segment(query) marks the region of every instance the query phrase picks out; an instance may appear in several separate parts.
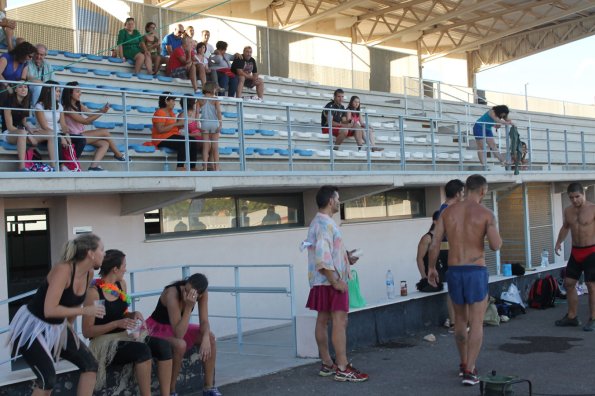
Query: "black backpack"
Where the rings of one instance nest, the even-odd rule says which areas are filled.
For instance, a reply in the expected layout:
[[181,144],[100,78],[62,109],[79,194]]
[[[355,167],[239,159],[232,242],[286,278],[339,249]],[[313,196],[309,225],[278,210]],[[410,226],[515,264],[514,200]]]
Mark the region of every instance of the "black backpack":
[[554,307],[555,299],[559,292],[556,280],[550,275],[543,278],[535,280],[529,292],[529,305],[531,308],[542,309]]

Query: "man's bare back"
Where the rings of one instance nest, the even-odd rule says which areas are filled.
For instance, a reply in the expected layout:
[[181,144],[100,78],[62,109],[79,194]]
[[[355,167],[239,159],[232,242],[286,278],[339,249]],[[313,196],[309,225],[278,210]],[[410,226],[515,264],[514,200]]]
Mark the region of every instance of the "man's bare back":
[[572,245],[576,247],[585,247],[595,245],[595,204],[585,200],[581,206],[577,207],[571,205],[564,210],[564,222],[568,227],[571,233]]
[[439,220],[443,222],[442,230],[448,235],[449,245],[449,253],[448,266],[454,266],[468,264],[481,265],[485,267],[484,240],[487,235],[490,243],[490,247],[494,250],[498,249],[501,244],[501,240],[497,231],[495,218],[493,213],[482,205],[471,200],[467,200],[450,206],[444,210]]

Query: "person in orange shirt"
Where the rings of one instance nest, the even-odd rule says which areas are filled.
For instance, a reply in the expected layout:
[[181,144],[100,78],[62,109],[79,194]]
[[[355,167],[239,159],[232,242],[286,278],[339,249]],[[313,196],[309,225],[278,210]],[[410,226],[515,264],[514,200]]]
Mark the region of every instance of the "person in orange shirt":
[[[160,148],[165,147],[177,151],[177,171],[186,171],[186,152],[185,141],[186,137],[180,132],[180,127],[184,127],[184,119],[178,119],[173,110],[176,103],[176,97],[170,96],[172,92],[166,92],[159,99],[159,108],[154,114],[152,121],[152,136],[153,144]],[[196,165],[199,142],[193,136],[188,136],[189,143],[190,165],[190,170],[196,170]]]

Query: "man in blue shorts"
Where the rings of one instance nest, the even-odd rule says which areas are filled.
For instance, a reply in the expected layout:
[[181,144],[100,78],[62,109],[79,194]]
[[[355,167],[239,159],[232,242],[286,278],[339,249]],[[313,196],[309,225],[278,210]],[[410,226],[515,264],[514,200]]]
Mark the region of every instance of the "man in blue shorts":
[[[455,338],[460,357],[459,374],[464,385],[476,385],[479,381],[477,376],[476,361],[480,351],[483,335],[483,320],[487,305],[488,289],[488,272],[485,264],[484,241],[486,236],[491,250],[500,250],[502,241],[498,231],[494,214],[480,203],[488,191],[487,181],[483,176],[475,174],[468,177],[465,184],[465,200],[448,206],[442,213],[436,225],[432,242],[430,246],[428,280],[430,284],[436,285],[439,276],[435,266],[440,250],[440,244],[444,235],[448,235],[449,249],[447,278],[449,295],[453,303],[455,314]],[[466,331],[468,322],[471,330]]]

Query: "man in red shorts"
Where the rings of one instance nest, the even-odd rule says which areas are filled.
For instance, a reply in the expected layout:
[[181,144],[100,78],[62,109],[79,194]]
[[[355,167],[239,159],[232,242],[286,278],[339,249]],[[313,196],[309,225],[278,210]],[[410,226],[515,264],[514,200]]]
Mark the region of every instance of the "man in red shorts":
[[[362,382],[368,380],[368,375],[357,370],[348,362],[346,354],[346,337],[347,315],[349,308],[349,301],[347,281],[350,271],[350,265],[356,262],[357,258],[345,249],[340,230],[331,217],[340,210],[338,187],[325,185],[321,187],[315,197],[319,211],[310,223],[307,240],[303,244],[308,247],[308,279],[311,287],[306,307],[318,312],[315,329],[315,336],[322,364],[319,372],[320,376],[326,377],[334,375],[335,381],[348,382]],[[335,362],[330,356],[328,342],[328,330],[329,320],[332,320],[332,341],[336,356]]]
[[[334,91],[333,100],[326,104],[321,114],[321,123],[322,133],[326,134],[330,131],[335,138],[335,144],[333,149],[337,150],[346,137],[354,136],[352,131],[350,133],[347,118],[347,112],[339,110],[345,110],[345,108],[342,104],[344,96],[344,92],[341,88]],[[329,112],[331,116],[330,123],[328,118]]]
[[555,247],[555,254],[560,255],[561,244],[565,239],[569,231],[571,232],[572,246],[571,254],[566,267],[564,283],[567,293],[568,312],[562,319],[555,321],[556,326],[580,326],[582,322],[577,318],[578,296],[576,289],[576,284],[582,272],[589,292],[589,300],[590,316],[587,324],[583,327],[583,331],[595,331],[595,204],[586,200],[583,187],[580,183],[575,182],[568,186],[567,193],[572,205],[564,209],[563,224],[559,232]]

